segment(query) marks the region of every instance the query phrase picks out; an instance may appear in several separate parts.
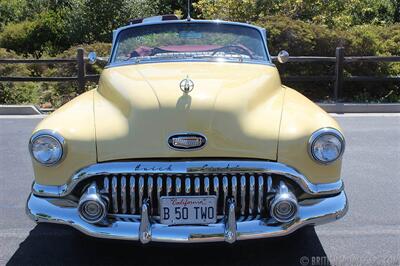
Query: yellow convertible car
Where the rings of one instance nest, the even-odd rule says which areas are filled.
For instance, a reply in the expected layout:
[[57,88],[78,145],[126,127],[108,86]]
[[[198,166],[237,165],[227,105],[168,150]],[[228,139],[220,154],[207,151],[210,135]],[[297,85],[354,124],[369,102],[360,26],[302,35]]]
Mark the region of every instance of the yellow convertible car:
[[[188,19],[180,20],[173,16],[160,16],[133,21],[128,25],[114,31],[112,51],[108,64],[101,75],[98,88],[84,93],[59,109],[42,121],[35,129],[29,143],[35,178],[27,204],[27,214],[35,221],[69,225],[93,237],[128,240],[187,243],[224,241],[231,243],[240,240],[266,238],[287,235],[302,227],[334,221],[344,216],[347,210],[347,201],[341,176],[342,155],[345,148],[345,141],[338,123],[315,104],[294,90],[282,85],[279,74],[268,53],[266,30],[249,24]],[[285,61],[287,53],[280,53],[278,60]]]

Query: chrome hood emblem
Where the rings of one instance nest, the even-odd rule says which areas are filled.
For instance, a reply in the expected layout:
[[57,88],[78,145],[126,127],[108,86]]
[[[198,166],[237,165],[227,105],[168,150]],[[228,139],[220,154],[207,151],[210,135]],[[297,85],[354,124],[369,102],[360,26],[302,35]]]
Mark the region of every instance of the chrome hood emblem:
[[189,76],[187,76],[185,80],[184,78],[180,83],[180,88],[182,92],[187,93],[191,92],[194,88],[194,83],[190,78],[189,80]]
[[206,142],[207,142],[206,137],[200,134],[196,133],[179,133],[173,135],[168,138],[168,144],[170,148],[178,150],[191,150],[200,149],[205,146]]

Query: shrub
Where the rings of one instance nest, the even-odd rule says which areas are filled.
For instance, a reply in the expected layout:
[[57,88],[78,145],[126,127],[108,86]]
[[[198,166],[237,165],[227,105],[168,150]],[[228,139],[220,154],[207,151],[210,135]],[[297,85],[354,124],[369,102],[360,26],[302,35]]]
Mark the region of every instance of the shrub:
[[[0,82],[0,104],[24,104],[31,103],[38,104],[40,101],[40,84],[31,82],[22,83]],[[0,76],[29,76],[31,73],[29,66],[18,64],[0,64]],[[22,58],[14,52],[10,51],[0,48],[0,58]]]
[[[257,24],[268,29],[268,43],[271,54],[275,55],[281,50],[287,50],[292,55],[335,56],[336,47],[345,47],[345,56],[376,55],[400,55],[400,24],[394,24],[389,26],[369,25],[362,25],[353,27],[348,30],[333,30],[321,25],[314,24],[283,17],[271,16],[259,20]],[[364,83],[346,82],[344,90],[343,101],[379,101],[383,102],[400,101],[400,84],[372,82]],[[345,64],[345,74],[349,76],[375,76],[400,75],[400,63],[359,63]],[[277,65],[282,75],[298,75],[302,76],[319,75],[334,75],[334,63],[290,63],[283,65]],[[328,101],[332,99],[333,86],[332,82],[321,82],[315,83],[306,82],[302,83],[288,83],[315,101]]]

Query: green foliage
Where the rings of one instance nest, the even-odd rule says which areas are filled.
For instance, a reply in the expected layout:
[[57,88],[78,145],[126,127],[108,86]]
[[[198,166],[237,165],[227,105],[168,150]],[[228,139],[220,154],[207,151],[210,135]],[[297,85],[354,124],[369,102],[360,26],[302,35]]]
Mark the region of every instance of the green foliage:
[[[57,107],[62,105],[75,97],[79,94],[77,84],[74,82],[62,82],[58,83],[42,83],[42,89],[43,93],[41,103],[48,103],[45,105]],[[109,55],[111,48],[111,43],[94,43],[92,44],[88,44],[70,47],[69,49],[55,56],[57,58],[72,58],[76,57],[78,47],[79,48],[83,48],[86,52],[95,51],[99,57],[104,57]],[[77,71],[76,64],[56,64],[54,65],[49,65],[44,69],[42,69],[41,75],[44,76],[77,76]],[[87,74],[100,74],[104,66],[105,65],[99,62],[93,65],[87,64],[86,67]],[[88,89],[92,88],[94,84],[88,83]]]
[[24,20],[26,15],[27,15],[27,2],[24,0],[0,0],[0,30],[1,30],[9,23]]
[[[40,85],[36,83],[13,83],[9,82],[5,83],[3,81],[0,85],[0,104],[19,104],[36,103],[40,102],[40,90],[39,92]],[[23,76],[30,75],[32,71],[29,66],[9,64],[0,64],[0,76]],[[0,58],[21,58],[13,52],[7,51],[0,47]]]
[[216,18],[238,21],[255,21],[267,16],[277,15],[325,25],[337,28],[346,28],[353,25],[370,24],[376,24],[381,25],[398,21],[398,13],[396,18],[396,11],[399,12],[399,3],[395,0],[337,0],[333,1],[319,0],[245,0],[241,1],[231,0],[199,0],[195,5],[199,13],[205,18],[218,19]]
[[[348,30],[333,30],[323,26],[304,22],[283,17],[271,16],[260,20],[256,23],[268,30],[268,44],[271,54],[275,55],[281,50],[287,50],[292,55],[314,55],[335,56],[335,47],[345,47],[345,56],[378,55],[386,56],[393,55],[400,55],[400,24],[394,24],[390,26],[362,25],[353,27]],[[356,82],[358,83],[345,83],[345,91],[344,100],[351,101],[378,101],[383,102],[400,101],[400,84]],[[373,76],[400,75],[400,65],[396,63],[364,63],[349,63],[345,67],[346,75],[363,76]],[[277,65],[282,75],[298,75],[302,76],[319,75],[334,75],[334,63],[290,63],[282,65]],[[333,84],[328,82],[312,83],[308,82],[303,84],[299,83],[288,83],[314,100],[331,101]]]
[[209,19],[218,19],[235,21],[244,22],[253,21],[259,18],[260,14],[258,8],[261,1],[253,0],[244,0],[240,1],[234,0],[225,0],[221,1],[217,0],[216,1],[208,0],[200,0],[194,5],[201,15],[201,17]]
[[0,46],[9,49],[11,49],[21,54],[27,55],[30,54],[38,58],[45,52],[52,54],[58,51],[62,51],[70,46],[71,40],[75,36],[68,34],[68,20],[63,20],[67,15],[65,10],[61,10],[59,11],[51,11],[38,14],[34,20],[28,20],[20,22],[14,22],[5,26],[3,31],[0,35]]
[[[292,55],[309,55],[334,56],[336,47],[344,46],[346,55],[400,55],[400,0],[241,0],[194,0],[191,14],[193,18],[220,19],[253,23],[267,28],[270,53],[275,55],[284,48]],[[55,57],[75,58],[77,46],[83,46],[87,52],[93,50],[100,56],[109,56],[112,30],[127,23],[132,18],[172,13],[187,16],[187,0],[0,0],[0,48],[0,57],[9,58],[32,57],[36,58]],[[24,103],[28,102],[59,106],[77,95],[77,85],[72,82],[68,83],[0,83],[0,103]],[[370,101],[400,101],[399,84],[360,83],[346,83],[345,100]],[[58,65],[0,65],[0,76],[76,76],[76,66],[62,64]],[[400,63],[352,63],[345,66],[345,75],[400,75]],[[335,66],[329,63],[291,63],[277,66],[283,75],[333,75]],[[333,84],[327,82],[318,83],[288,84],[294,86],[314,100],[331,100]],[[87,66],[88,73],[100,73],[102,68],[101,64]]]

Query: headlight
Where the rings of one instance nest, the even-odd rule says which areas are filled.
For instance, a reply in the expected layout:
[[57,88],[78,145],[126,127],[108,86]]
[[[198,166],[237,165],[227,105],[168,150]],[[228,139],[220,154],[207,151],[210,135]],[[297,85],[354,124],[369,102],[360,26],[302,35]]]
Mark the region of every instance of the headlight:
[[63,137],[56,133],[51,131],[46,130],[42,130],[35,133],[31,138],[29,146],[30,151],[33,158],[38,162],[46,166],[54,165],[61,161],[65,152],[65,141]]
[[344,151],[345,147],[345,141],[343,136],[338,130],[331,128],[324,128],[314,132],[310,138],[309,143],[309,153],[312,158],[319,163],[328,164],[333,162],[340,158]]

